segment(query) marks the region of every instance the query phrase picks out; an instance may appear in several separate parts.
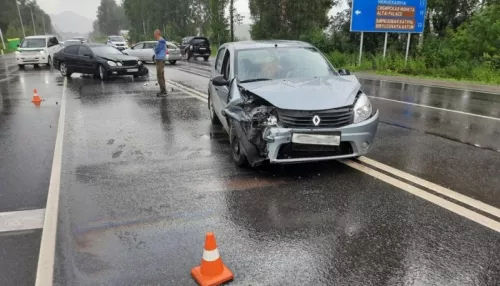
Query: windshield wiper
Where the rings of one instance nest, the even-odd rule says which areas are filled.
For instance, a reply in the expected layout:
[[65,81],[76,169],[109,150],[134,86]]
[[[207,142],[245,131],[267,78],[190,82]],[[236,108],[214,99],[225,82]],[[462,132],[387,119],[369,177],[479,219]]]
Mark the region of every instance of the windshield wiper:
[[253,82],[264,81],[268,81],[272,79],[266,78],[256,78],[258,79],[254,79],[244,80],[239,83],[248,83]]

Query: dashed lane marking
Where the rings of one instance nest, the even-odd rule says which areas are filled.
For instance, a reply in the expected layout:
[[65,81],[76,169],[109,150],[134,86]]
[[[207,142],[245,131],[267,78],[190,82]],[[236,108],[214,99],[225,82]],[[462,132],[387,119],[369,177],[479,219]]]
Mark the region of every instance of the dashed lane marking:
[[35,209],[33,210],[16,211],[10,212],[6,212],[0,213],[0,232],[18,231],[23,230],[41,229],[43,226],[43,221],[44,217],[45,209]]
[[56,237],[57,233],[58,213],[60,190],[60,186],[63,144],[65,123],[66,103],[67,79],[66,77],[64,81],[60,112],[52,166],[47,202],[42,234],[41,243],[36,276],[36,286],[49,286],[53,284],[53,275],[55,256]]
[[[492,219],[428,192],[411,185],[395,178],[382,173],[376,170],[351,160],[341,160],[342,163],[355,169],[387,183],[448,210],[498,232],[500,232],[500,223]],[[365,157],[361,157],[360,161],[387,172],[395,176],[409,181],[429,189],[435,192],[456,200],[473,207],[477,209],[495,216],[500,217],[500,210],[491,206],[471,198],[417,177],[373,160]],[[199,99],[206,101],[207,96],[189,87],[176,83],[171,83],[188,94]]]

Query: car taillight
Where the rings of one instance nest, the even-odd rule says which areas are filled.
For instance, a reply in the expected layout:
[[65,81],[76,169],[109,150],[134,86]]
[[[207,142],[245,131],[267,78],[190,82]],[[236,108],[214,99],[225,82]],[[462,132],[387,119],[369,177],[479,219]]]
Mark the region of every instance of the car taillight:
[[168,49],[166,49],[166,55],[170,54],[169,53]]

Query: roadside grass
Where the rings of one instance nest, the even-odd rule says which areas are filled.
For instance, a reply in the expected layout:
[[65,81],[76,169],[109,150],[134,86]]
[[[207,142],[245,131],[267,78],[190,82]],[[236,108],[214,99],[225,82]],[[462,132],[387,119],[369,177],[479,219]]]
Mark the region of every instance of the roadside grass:
[[388,55],[384,60],[382,55],[365,55],[362,59],[360,64],[358,64],[359,58],[358,54],[346,54],[335,51],[326,55],[330,62],[337,68],[349,69],[351,71],[370,71],[381,75],[402,76],[424,79],[437,79],[451,81],[485,84],[500,84],[500,71],[493,69],[489,63],[478,64],[474,67],[470,63],[456,64],[452,64],[443,68],[437,67],[432,67],[432,63],[426,63],[425,59],[415,58],[409,58],[407,64],[401,55]]

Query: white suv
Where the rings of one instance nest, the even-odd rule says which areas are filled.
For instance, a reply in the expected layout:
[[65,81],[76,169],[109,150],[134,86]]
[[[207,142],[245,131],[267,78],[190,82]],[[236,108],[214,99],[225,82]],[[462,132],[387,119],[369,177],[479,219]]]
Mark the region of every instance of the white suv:
[[109,36],[107,41],[106,44],[111,46],[121,51],[128,49],[128,41],[122,36]]
[[19,44],[18,49],[15,54],[16,62],[18,66],[22,68],[26,65],[32,65],[37,66],[40,64],[44,64],[48,66],[52,64],[53,55],[57,52],[62,48],[56,36],[28,36]]

